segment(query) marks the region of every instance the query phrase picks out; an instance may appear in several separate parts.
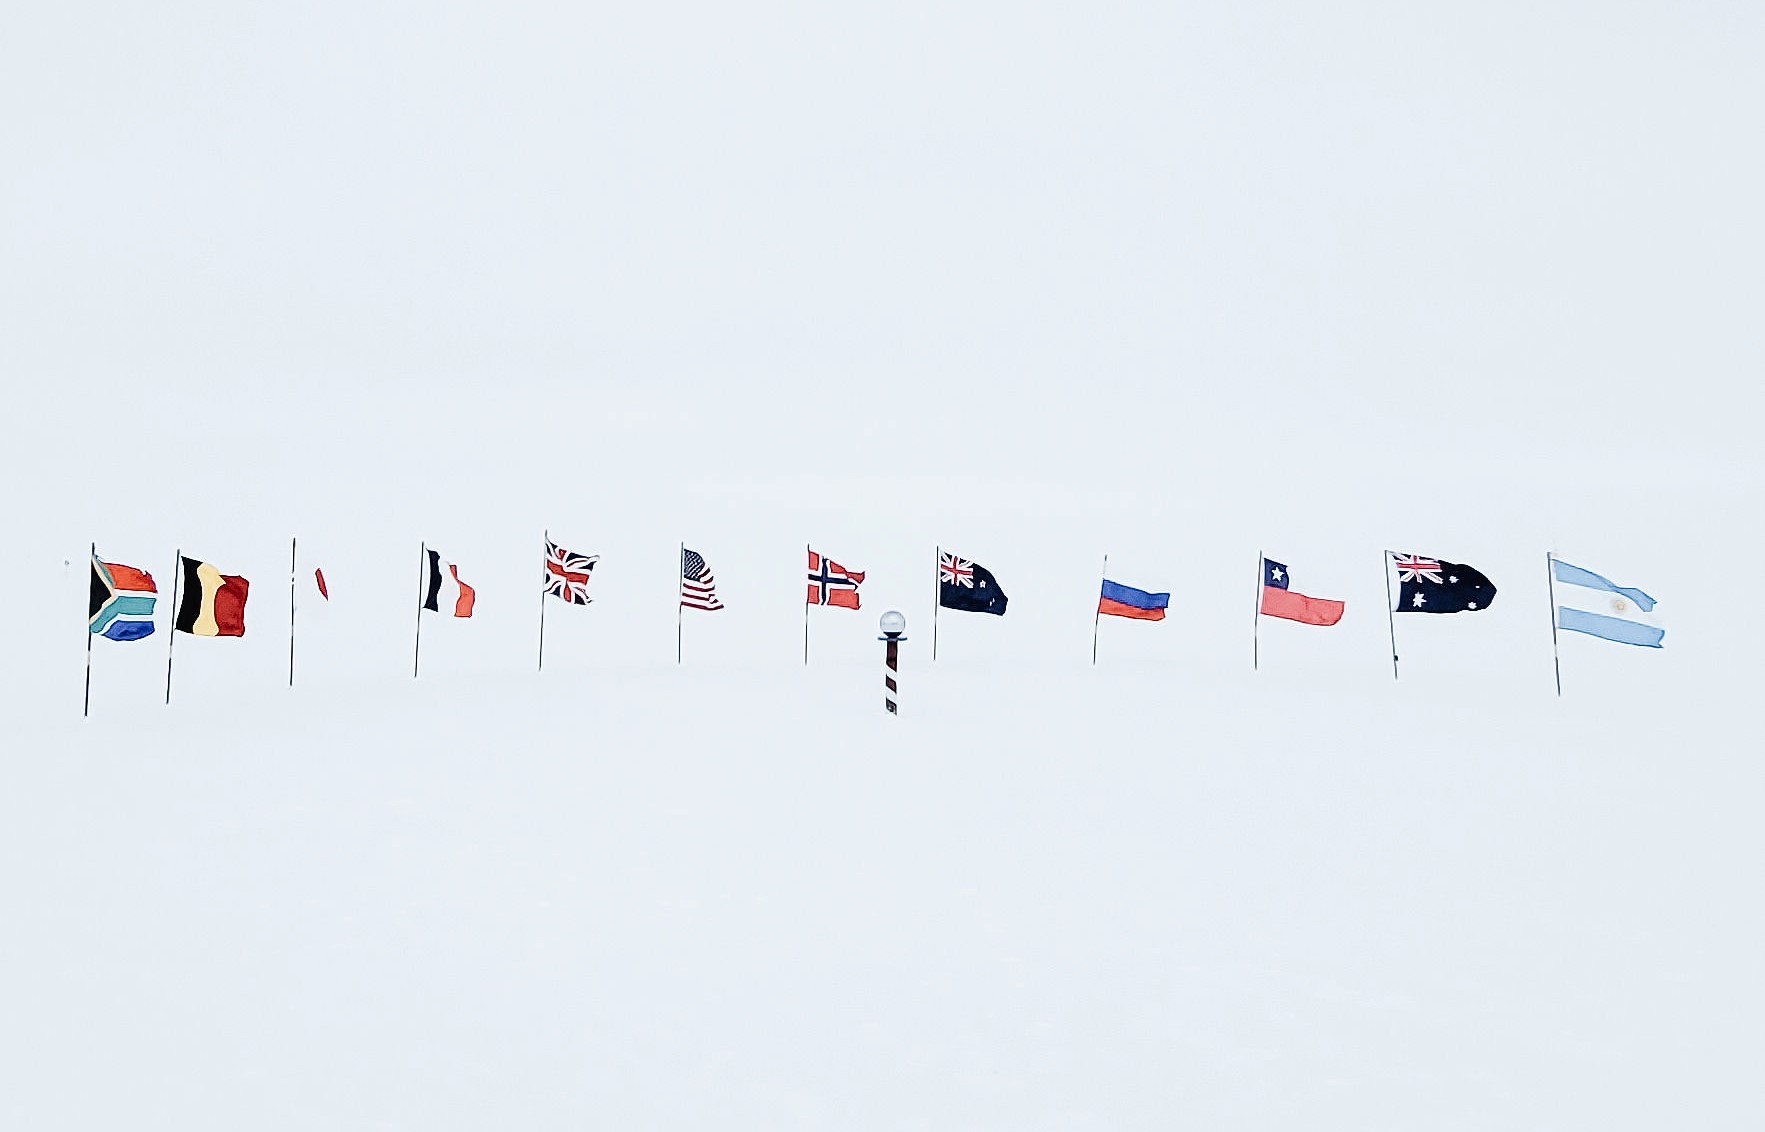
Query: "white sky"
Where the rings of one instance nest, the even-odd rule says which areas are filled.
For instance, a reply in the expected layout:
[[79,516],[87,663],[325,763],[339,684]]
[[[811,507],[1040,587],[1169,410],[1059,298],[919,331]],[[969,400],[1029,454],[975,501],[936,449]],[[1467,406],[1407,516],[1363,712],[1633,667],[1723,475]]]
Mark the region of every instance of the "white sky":
[[[777,670],[751,694],[792,703],[804,542],[869,575],[862,615],[817,614],[817,657],[868,681],[875,611],[904,609],[921,678],[936,544],[991,567],[1014,600],[1007,618],[944,623],[950,663],[987,680],[1083,678],[1100,555],[1122,582],[1174,592],[1171,623],[1104,625],[1103,656],[1165,682],[1172,714],[1224,733],[1234,712],[1274,710],[1267,681],[1312,682],[1391,704],[1378,555],[1385,546],[1474,563],[1502,589],[1488,615],[1399,623],[1409,704],[1481,702],[1517,729],[1550,717],[1545,550],[1654,594],[1669,637],[1661,655],[1574,640],[1563,657],[1573,711],[1654,705],[1662,755],[1740,758],[1755,748],[1758,610],[1733,583],[1761,554],[1761,338],[1765,15],[1752,5],[1039,4],[647,5],[318,3],[300,5],[59,3],[9,12],[0,41],[0,517],[0,584],[16,597],[0,662],[7,726],[43,756],[121,746],[162,694],[164,636],[131,649],[99,641],[92,727],[78,728],[86,544],[168,581],[178,548],[254,581],[246,640],[179,642],[179,702],[152,734],[161,759],[186,742],[252,749],[251,730],[203,732],[204,709],[239,703],[299,719],[284,700],[287,537],[326,567],[337,600],[304,622],[302,652],[312,695],[412,696],[407,674],[418,540],[437,546],[480,591],[478,619],[425,627],[425,672],[476,701],[486,735],[532,659],[539,532],[602,558],[591,609],[550,611],[557,671],[619,680],[672,667],[674,554],[681,538],[708,558],[731,609],[688,623],[688,654],[707,674]],[[1258,549],[1291,565],[1298,589],[1350,602],[1340,630],[1264,626],[1265,679],[1212,704],[1184,687],[1245,668]],[[1319,738],[1327,750],[1353,750],[1350,716]]]

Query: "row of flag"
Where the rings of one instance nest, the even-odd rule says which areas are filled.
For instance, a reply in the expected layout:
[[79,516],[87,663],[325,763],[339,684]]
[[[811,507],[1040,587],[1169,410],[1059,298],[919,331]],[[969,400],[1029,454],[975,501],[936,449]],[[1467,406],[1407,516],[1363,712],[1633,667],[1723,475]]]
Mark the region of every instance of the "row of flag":
[[[1665,631],[1654,619],[1655,600],[1641,589],[1617,585],[1597,573],[1548,556],[1554,631],[1576,632],[1627,645],[1661,648]],[[1492,607],[1497,591],[1493,581],[1470,565],[1409,553],[1387,552],[1387,585],[1395,577],[1398,592],[1387,604],[1387,615],[1475,613]],[[248,579],[179,553],[172,631],[207,637],[243,637],[251,589]],[[121,642],[141,641],[154,633],[158,589],[150,572],[102,559],[92,547],[88,635]],[[936,656],[936,608],[1003,616],[1010,601],[993,573],[976,562],[937,548],[938,599],[933,621],[933,652]],[[1259,555],[1261,578],[1256,615],[1328,628],[1342,621],[1346,603],[1297,591],[1287,564]],[[477,592],[460,575],[459,567],[425,544],[420,553],[417,660],[420,664],[422,611],[462,619],[473,617]],[[543,667],[545,597],[580,606],[592,603],[588,588],[600,556],[577,553],[553,543],[548,534],[544,541],[539,664]],[[859,610],[866,575],[807,547],[805,605]],[[1171,593],[1145,590],[1110,578],[1106,557],[1096,615],[1148,621],[1164,620],[1170,605]],[[724,610],[712,571],[701,553],[680,545],[679,609]],[[330,596],[323,570],[313,570],[313,588],[323,600]],[[290,586],[290,678],[292,682],[293,590]],[[295,561],[291,543],[291,579]]]

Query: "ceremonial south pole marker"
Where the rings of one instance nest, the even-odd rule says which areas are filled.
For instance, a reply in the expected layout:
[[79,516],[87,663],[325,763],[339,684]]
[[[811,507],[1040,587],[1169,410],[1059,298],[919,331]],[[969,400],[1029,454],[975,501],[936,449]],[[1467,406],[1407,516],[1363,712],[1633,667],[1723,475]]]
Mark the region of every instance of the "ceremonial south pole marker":
[[883,614],[879,620],[881,635],[878,639],[885,642],[885,710],[892,715],[898,715],[898,656],[899,644],[906,639],[904,635],[906,624],[903,614],[891,610]]

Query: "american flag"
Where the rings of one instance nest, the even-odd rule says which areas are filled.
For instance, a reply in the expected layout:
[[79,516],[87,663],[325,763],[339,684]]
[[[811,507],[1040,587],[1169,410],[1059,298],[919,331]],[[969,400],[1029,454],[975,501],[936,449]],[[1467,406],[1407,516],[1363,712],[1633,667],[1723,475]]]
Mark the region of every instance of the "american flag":
[[598,561],[598,555],[584,555],[562,548],[548,539],[546,543],[547,556],[545,563],[544,592],[571,604],[586,605],[592,600],[586,591],[593,568]]
[[682,607],[706,610],[719,610],[725,608],[715,594],[715,580],[704,560],[698,553],[683,548],[681,570],[681,592],[680,603]]
[[962,559],[951,553],[940,553],[939,568],[940,582],[970,588],[974,587],[974,567],[972,561]]

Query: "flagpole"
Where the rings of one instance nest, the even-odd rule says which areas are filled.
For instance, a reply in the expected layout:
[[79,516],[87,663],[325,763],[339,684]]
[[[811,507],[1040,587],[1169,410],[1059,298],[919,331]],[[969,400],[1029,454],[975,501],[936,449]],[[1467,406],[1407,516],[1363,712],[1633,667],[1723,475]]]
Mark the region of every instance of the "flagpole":
[[289,686],[293,688],[295,680],[296,581],[297,567],[297,536],[291,536],[290,585],[289,677]]
[[427,555],[426,541],[420,543],[418,600],[416,604],[416,622],[413,667],[413,678],[417,679],[420,669],[421,614],[424,605],[423,578]]
[[539,638],[538,645],[538,671],[543,671],[544,641],[544,630],[545,626],[547,569],[544,563],[549,561],[549,528],[546,528],[543,535],[545,546],[542,556],[542,584],[540,596]]
[[182,557],[180,548],[176,555],[174,571],[174,584],[172,589],[173,607],[173,615],[168,636],[168,656],[167,661],[165,703],[169,705],[172,685],[173,655],[176,637],[178,617],[181,611],[181,567]]
[[1390,566],[1391,552],[1387,549],[1382,551],[1382,567],[1384,572],[1387,597],[1386,607],[1388,615],[1388,629],[1390,636],[1394,681],[1398,679],[1398,656],[1395,641],[1394,618],[1394,605],[1391,593]]
[[938,644],[938,613],[941,603],[941,546],[936,546],[935,551],[933,625],[932,659],[934,663],[937,658]]
[[684,604],[683,603],[684,567],[684,542],[681,542],[677,559],[677,665],[682,662],[682,645],[683,637],[682,633]]
[[[86,634],[85,651],[86,652],[83,718],[89,717],[92,650],[92,637],[90,615]],[[96,554],[95,541],[91,544],[88,563],[88,586],[91,587],[91,574],[95,567]]]
[[[1101,611],[1101,595],[1100,595],[1097,609],[1094,614],[1093,637],[1093,652],[1092,661],[1094,667],[1097,663],[1098,653],[1098,642]],[[1107,566],[1108,556],[1106,552],[1103,557],[1102,576],[1103,580],[1107,582]]]
[[1547,586],[1551,608],[1552,641],[1553,649],[1553,664],[1555,672],[1556,692],[1559,698],[1562,696],[1560,669],[1560,659],[1558,639],[1558,610],[1554,596],[1554,552],[1547,551]]
[[1259,551],[1258,557],[1259,561],[1258,567],[1259,579],[1256,591],[1253,618],[1253,671],[1259,671],[1259,642],[1262,588],[1266,584],[1267,570],[1265,552]]

